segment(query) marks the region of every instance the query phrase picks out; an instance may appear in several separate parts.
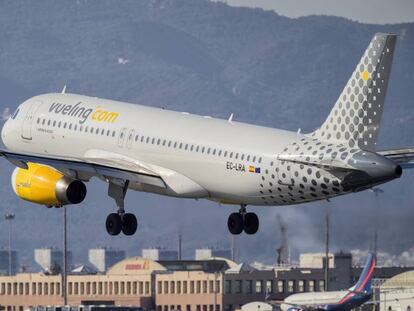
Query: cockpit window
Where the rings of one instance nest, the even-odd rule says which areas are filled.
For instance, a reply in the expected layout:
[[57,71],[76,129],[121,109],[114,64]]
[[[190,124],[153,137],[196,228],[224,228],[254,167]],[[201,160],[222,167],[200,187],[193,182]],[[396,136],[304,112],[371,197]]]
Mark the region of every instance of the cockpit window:
[[14,120],[18,114],[19,112],[19,108],[17,108],[13,114],[11,116],[12,119]]

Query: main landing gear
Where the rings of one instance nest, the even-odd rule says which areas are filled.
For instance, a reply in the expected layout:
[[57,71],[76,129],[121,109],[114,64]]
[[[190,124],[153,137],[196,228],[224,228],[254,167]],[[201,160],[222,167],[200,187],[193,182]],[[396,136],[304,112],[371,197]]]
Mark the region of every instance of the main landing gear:
[[246,205],[242,205],[238,213],[233,213],[229,215],[228,222],[228,229],[233,235],[237,235],[241,234],[243,230],[247,234],[251,235],[257,233],[259,226],[259,220],[256,214],[246,211]]
[[137,229],[138,225],[137,219],[135,215],[130,213],[125,213],[124,204],[124,200],[129,183],[128,179],[127,181],[117,182],[109,182],[108,195],[113,198],[116,202],[118,209],[117,213],[113,213],[109,214],[106,220],[106,229],[109,234],[114,236],[119,235],[121,231],[128,236],[135,234]]

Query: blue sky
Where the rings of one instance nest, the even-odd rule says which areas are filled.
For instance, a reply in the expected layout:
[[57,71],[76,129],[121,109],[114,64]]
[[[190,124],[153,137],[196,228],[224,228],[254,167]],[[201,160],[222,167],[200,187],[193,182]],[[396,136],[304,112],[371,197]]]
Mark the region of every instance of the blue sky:
[[389,23],[414,22],[414,0],[349,0],[345,1],[335,0],[217,0],[236,6],[260,7],[266,9],[274,10],[279,14],[290,17],[297,17],[311,15],[332,15],[339,16],[366,23],[384,24]]

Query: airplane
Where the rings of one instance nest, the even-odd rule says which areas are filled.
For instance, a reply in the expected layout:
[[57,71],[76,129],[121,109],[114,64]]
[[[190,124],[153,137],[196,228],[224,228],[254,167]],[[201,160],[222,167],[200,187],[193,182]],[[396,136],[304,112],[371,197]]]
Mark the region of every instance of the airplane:
[[293,294],[285,299],[281,306],[281,311],[311,311],[315,310],[322,311],[347,311],[358,307],[370,300],[372,296],[371,281],[376,263],[376,257],[372,252],[368,257],[367,261],[358,281],[355,285],[347,290],[324,292],[314,292]]
[[106,230],[111,235],[132,235],[137,231],[138,222],[134,214],[125,212],[124,200],[128,189],[181,198],[208,199],[219,203],[240,206],[239,211],[231,213],[226,224],[231,234],[255,234],[260,226],[257,214],[247,211],[248,205],[267,206],[290,205],[322,200],[367,189],[400,177],[403,169],[413,167],[414,149],[376,151],[376,144],[396,39],[396,35],[376,33],[325,122],[313,132],[306,134],[236,122],[232,117],[226,120],[68,93],[64,90],[60,93],[43,94],[31,98],[20,104],[3,126],[0,136],[7,150],[0,150],[0,155],[16,166],[11,178],[14,192],[22,199],[49,207],[82,203],[87,193],[85,183],[95,176],[108,184],[108,195],[115,200],[117,212],[109,214],[106,220]]

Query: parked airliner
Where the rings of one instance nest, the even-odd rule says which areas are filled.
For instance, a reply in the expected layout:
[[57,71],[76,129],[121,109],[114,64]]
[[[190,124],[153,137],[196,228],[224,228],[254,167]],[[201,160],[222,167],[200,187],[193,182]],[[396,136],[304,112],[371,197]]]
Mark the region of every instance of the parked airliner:
[[377,33],[373,38],[327,119],[320,128],[309,134],[304,134],[241,123],[231,120],[223,120],[63,92],[36,96],[20,104],[2,128],[1,137],[7,149],[0,151],[0,155],[16,166],[11,178],[13,190],[19,198],[50,207],[81,203],[86,195],[85,183],[95,176],[108,184],[108,195],[115,200],[118,211],[107,216],[106,227],[109,234],[118,235],[121,231],[126,235],[133,235],[137,229],[137,219],[133,214],[125,212],[124,199],[128,189],[184,198],[213,200],[223,204],[240,205],[240,212],[232,213],[228,219],[228,228],[232,234],[254,234],[258,231],[259,221],[255,213],[247,212],[247,205],[289,205],[328,199],[337,196],[367,189],[400,177],[404,168],[411,167],[414,149],[377,151],[376,144],[396,39],[395,35]]
[[293,294],[285,299],[281,306],[281,311],[312,311],[316,310],[323,311],[349,311],[360,306],[369,300],[372,296],[371,281],[376,263],[376,256],[373,254],[369,254],[366,264],[358,281],[355,285],[347,290],[324,292],[314,292]]

